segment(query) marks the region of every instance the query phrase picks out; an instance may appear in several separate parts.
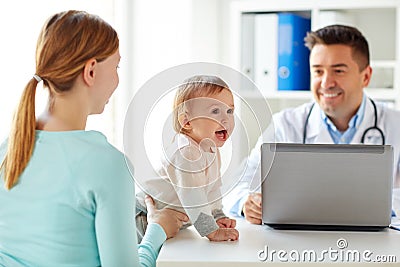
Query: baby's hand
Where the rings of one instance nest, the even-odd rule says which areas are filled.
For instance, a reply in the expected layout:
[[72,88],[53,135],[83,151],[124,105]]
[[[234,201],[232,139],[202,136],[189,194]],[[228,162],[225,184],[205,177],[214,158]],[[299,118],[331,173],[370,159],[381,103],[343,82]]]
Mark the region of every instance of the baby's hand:
[[217,225],[221,228],[235,228],[236,226],[236,221],[235,219],[231,219],[226,217],[225,218],[221,218],[216,221]]
[[226,241],[230,240],[233,241],[238,240],[239,234],[239,233],[236,229],[228,228],[220,228],[206,236],[211,241]]

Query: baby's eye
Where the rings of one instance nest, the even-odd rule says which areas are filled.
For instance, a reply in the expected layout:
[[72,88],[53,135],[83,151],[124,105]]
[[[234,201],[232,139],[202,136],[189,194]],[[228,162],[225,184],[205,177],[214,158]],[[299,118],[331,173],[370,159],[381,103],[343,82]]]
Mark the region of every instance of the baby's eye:
[[234,113],[234,109],[228,109],[227,112],[229,114],[233,114]]
[[211,113],[214,114],[219,114],[220,110],[217,108],[213,109],[212,109]]

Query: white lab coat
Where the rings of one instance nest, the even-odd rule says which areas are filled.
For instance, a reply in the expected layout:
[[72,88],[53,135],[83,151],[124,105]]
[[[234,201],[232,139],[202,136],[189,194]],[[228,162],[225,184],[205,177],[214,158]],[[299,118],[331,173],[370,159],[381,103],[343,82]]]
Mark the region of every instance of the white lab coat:
[[[298,107],[286,109],[273,115],[273,123],[265,130],[263,134],[258,140],[249,157],[243,161],[241,169],[245,167],[244,176],[236,178],[240,181],[235,189],[226,197],[225,206],[231,213],[239,215],[249,192],[260,190],[260,147],[262,143],[267,142],[302,143],[305,121],[311,107],[312,103],[307,103]],[[375,101],[377,106],[378,120],[378,126],[383,132],[385,136],[385,144],[389,144],[393,146],[394,150],[394,177],[393,208],[398,215],[400,214],[400,164],[399,160],[400,150],[400,111],[390,109]],[[308,121],[306,143],[324,143],[331,144],[333,141],[321,116],[321,110],[318,104],[315,104]],[[367,97],[366,102],[364,118],[359,126],[351,143],[354,144],[360,144],[362,135],[366,129],[374,125],[374,109],[371,102]],[[237,173],[243,173],[242,170]]]

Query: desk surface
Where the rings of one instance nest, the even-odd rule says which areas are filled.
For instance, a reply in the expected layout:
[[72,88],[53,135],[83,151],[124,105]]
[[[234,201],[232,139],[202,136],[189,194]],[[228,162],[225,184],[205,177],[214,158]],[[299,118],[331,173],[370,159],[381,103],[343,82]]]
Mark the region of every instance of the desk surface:
[[250,224],[242,219],[237,219],[237,228],[240,234],[238,241],[230,242],[210,242],[207,238],[203,238],[191,227],[182,231],[174,238],[167,240],[161,249],[157,262],[157,267],[202,266],[250,266],[266,264],[272,265],[297,262],[297,266],[307,266],[312,262],[321,265],[336,263],[344,263],[348,266],[356,265],[360,266],[360,262],[370,262],[369,266],[377,265],[382,266],[382,262],[395,262],[400,265],[400,232],[389,229],[377,232],[331,231],[274,230],[266,226]]

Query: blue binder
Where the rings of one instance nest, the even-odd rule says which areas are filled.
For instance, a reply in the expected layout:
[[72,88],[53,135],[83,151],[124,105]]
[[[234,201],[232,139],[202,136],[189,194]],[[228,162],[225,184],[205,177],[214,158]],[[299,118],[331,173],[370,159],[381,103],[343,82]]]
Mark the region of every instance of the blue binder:
[[278,90],[310,90],[309,50],[304,44],[304,38],[307,32],[311,30],[311,20],[295,14],[287,13],[280,13],[278,19]]

